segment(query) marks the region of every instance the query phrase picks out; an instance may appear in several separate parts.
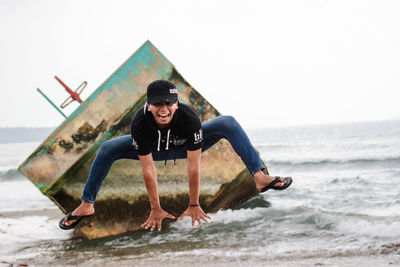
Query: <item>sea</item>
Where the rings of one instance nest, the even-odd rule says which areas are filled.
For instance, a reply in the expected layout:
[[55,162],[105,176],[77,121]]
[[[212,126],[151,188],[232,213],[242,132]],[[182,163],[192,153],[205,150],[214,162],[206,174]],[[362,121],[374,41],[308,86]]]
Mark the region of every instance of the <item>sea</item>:
[[144,230],[93,240],[88,240],[73,236],[72,232],[59,229],[58,222],[63,216],[62,212],[27,179],[18,172],[17,168],[39,145],[44,138],[27,142],[14,141],[0,143],[0,266],[375,266],[400,266],[400,163],[400,120],[276,128],[246,130],[251,140],[266,164],[271,175],[292,176],[294,181],[291,187],[283,191],[270,190],[250,200],[238,208],[219,211],[208,215],[213,218],[205,225],[192,228],[189,218],[172,223],[160,232],[151,232]]

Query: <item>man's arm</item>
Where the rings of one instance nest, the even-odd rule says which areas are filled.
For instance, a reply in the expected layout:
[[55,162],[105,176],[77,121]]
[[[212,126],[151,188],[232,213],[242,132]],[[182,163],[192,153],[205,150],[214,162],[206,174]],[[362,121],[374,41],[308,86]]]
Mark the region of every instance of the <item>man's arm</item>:
[[170,214],[166,212],[161,208],[159,199],[157,177],[156,170],[151,152],[147,155],[142,156],[138,155],[142,165],[142,171],[151,207],[151,212],[148,219],[141,226],[147,229],[151,227],[151,232],[157,227],[160,232],[161,228],[162,220],[165,218],[175,219],[175,217]]
[[201,153],[201,149],[197,149],[199,150],[191,151],[187,151],[187,160],[188,178],[189,190],[190,204],[199,204],[199,198],[200,176],[200,165]]
[[204,213],[199,204],[199,198],[200,176],[200,166],[201,152],[201,148],[194,151],[187,151],[187,163],[188,173],[189,193],[189,197],[190,201],[189,206],[183,214],[178,219],[182,219],[186,216],[192,217],[192,226],[194,227],[196,220],[202,226],[202,220],[208,223],[207,218],[212,219]]
[[159,200],[158,189],[157,177],[156,170],[151,152],[147,155],[143,156],[138,155],[142,165],[142,171],[144,180],[148,195],[150,203],[152,209],[159,209],[161,208]]

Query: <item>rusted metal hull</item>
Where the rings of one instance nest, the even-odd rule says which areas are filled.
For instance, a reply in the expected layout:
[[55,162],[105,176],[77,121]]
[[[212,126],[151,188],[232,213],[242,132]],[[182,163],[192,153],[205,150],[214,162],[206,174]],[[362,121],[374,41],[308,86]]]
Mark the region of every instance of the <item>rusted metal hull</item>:
[[[192,105],[198,110],[203,121],[216,117],[220,113],[210,104],[182,77],[171,63],[148,41],[147,41],[119,68],[100,86],[45,140],[19,168],[19,171],[31,180],[41,192],[47,196],[65,212],[72,211],[80,202],[80,197],[96,152],[103,142],[109,139],[130,133],[130,122],[135,113],[144,104],[147,85],[152,81],[158,79],[167,79],[175,83],[179,91],[179,100]],[[150,207],[142,176],[140,163],[133,160],[118,160],[113,166],[102,186],[95,205],[96,212],[94,216],[82,221],[75,232],[87,238],[95,238],[137,230],[149,214]],[[215,211],[222,208],[231,208],[239,205],[257,194],[253,180],[244,165],[226,140],[222,140],[202,155],[201,172],[201,203],[206,211]],[[161,204],[164,209],[176,216],[183,212],[188,203],[187,169],[185,160],[177,160],[177,165],[160,163],[156,163]]]

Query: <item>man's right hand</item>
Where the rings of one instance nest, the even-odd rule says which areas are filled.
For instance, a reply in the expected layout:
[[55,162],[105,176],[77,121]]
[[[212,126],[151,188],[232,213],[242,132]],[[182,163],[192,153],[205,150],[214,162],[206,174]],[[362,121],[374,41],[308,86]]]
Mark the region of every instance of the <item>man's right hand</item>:
[[165,218],[174,219],[176,218],[172,215],[168,213],[161,208],[155,208],[157,209],[152,209],[148,219],[140,226],[146,229],[149,229],[150,227],[150,231],[152,231],[157,228],[159,232],[161,230],[162,222],[162,220]]
[[208,220],[206,219],[211,219],[211,217],[210,217],[205,213],[204,212],[199,205],[195,206],[190,206],[189,204],[189,206],[185,211],[185,212],[177,219],[182,220],[184,217],[189,216],[192,218],[192,227],[196,226],[195,225],[196,220],[201,227],[203,225],[202,220],[207,223],[208,223]]

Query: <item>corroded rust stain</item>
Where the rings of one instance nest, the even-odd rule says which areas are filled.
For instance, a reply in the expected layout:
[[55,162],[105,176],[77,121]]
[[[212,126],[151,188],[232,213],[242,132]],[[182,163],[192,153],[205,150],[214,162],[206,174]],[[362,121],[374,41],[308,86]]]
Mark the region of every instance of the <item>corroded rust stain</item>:
[[86,122],[78,129],[77,133],[72,134],[72,140],[77,144],[81,144],[81,142],[91,142],[95,140],[99,134],[100,133],[105,131],[106,129],[107,123],[103,119],[100,124],[95,128],[88,123]]
[[100,134],[106,131],[107,127],[107,122],[103,119],[95,128],[86,121],[82,126],[78,128],[77,132],[72,134],[67,140],[67,138],[59,140],[58,143],[59,147],[63,148],[65,153],[81,153],[87,146],[89,142],[89,144],[94,142],[98,136]]
[[63,150],[64,148],[66,153],[70,152],[70,151],[74,146],[74,142],[62,139],[59,141],[58,142],[59,146],[63,148]]

